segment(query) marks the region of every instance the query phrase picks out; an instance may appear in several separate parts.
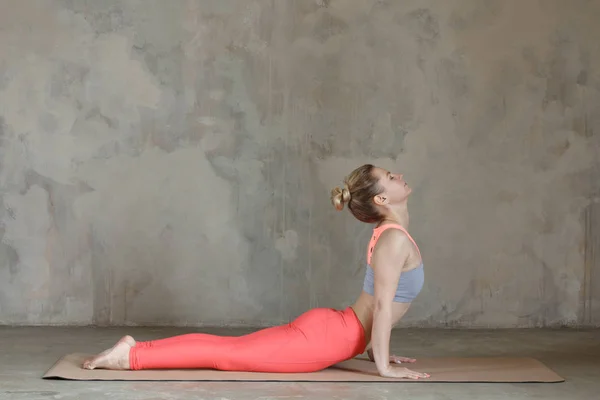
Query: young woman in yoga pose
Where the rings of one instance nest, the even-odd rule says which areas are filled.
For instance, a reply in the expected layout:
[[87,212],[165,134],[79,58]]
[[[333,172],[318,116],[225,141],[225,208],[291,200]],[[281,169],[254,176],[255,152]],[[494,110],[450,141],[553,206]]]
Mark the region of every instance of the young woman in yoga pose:
[[276,372],[308,372],[317,371],[362,354],[365,350],[381,376],[416,379],[430,377],[426,374],[394,365],[400,363],[412,363],[414,359],[389,355],[390,331],[406,313],[412,301],[422,289],[424,277],[421,255],[417,245],[406,230],[409,220],[407,201],[412,190],[404,180],[404,176],[367,164],[354,170],[345,180],[345,187],[332,189],[332,204],[341,211],[346,203],[357,220],[375,225],[367,251],[367,267],[362,291],[354,304],[343,310],[328,308],[315,308],[304,313],[288,324],[267,328],[242,336],[222,336],[198,333],[186,334],[159,340],[137,342],[130,336],[123,337],[111,348],[85,361],[83,367],[87,369],[99,368],[128,370],[205,368],[231,371]]

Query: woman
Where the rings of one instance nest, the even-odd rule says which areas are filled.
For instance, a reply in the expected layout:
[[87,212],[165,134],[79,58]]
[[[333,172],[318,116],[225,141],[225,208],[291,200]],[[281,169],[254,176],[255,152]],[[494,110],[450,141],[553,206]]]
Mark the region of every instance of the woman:
[[317,308],[307,311],[288,324],[267,328],[242,336],[221,336],[197,333],[138,343],[130,336],[123,337],[115,346],[84,362],[84,368],[124,369],[128,370],[204,368],[261,372],[306,372],[317,371],[361,354],[366,350],[381,376],[412,379],[427,378],[428,374],[397,367],[392,364],[416,361],[409,358],[390,356],[389,347],[391,329],[403,316],[423,286],[423,265],[418,247],[405,228],[408,224],[407,200],[412,190],[403,179],[402,174],[395,174],[367,163],[355,170],[345,179],[346,187],[332,189],[331,200],[337,210],[342,210],[345,203],[356,218],[365,223],[376,224],[367,251],[367,269],[361,294],[353,305],[343,310],[328,308]]

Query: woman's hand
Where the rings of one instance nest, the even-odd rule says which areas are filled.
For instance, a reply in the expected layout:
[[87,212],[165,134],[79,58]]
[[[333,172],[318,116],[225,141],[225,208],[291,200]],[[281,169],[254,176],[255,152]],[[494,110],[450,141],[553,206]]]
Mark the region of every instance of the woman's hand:
[[[397,364],[406,363],[412,363],[416,362],[416,359],[412,358],[403,357],[399,356],[391,355],[388,362]],[[367,351],[368,358],[369,356],[370,361],[374,362],[375,361],[372,348]]]
[[383,371],[379,372],[382,377],[391,378],[401,378],[416,379],[429,378],[430,376],[429,374],[413,371],[407,368],[395,367],[391,365]]
[[390,363],[398,363],[396,364],[405,363],[412,363],[416,362],[416,359],[392,355],[390,357]]

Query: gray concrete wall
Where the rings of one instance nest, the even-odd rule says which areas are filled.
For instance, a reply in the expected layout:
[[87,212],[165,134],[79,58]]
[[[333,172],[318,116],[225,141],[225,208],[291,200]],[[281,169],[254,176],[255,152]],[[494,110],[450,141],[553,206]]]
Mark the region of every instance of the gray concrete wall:
[[401,326],[515,327],[600,324],[600,172],[599,168],[600,92],[600,2],[578,0],[510,1],[241,0],[187,1],[0,1],[0,324],[67,324],[268,325],[286,322],[311,307],[346,307],[360,292],[370,226],[358,223],[347,212],[337,213],[329,203],[329,190],[356,166],[368,161],[403,173],[413,188],[410,229],[423,251],[427,275],[425,288]]

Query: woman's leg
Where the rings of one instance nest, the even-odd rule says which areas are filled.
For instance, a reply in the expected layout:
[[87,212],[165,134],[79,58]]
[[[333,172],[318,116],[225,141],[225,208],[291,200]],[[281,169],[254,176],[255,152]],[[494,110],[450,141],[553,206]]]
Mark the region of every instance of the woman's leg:
[[113,361],[112,365],[97,363],[97,368],[118,368],[125,365],[127,369],[167,369],[206,368],[224,370],[275,372],[307,372],[319,370],[363,352],[365,346],[363,329],[351,308],[341,311],[324,308],[319,308],[308,311],[289,324],[268,328],[244,336],[220,336],[205,334],[189,334],[155,341],[141,342],[132,347],[127,348],[127,343],[121,345],[120,352],[112,359],[128,357],[128,360]]
[[184,342],[190,342],[196,340],[201,340],[205,342],[213,340],[218,341],[222,336],[206,334],[202,333],[189,333],[170,337],[166,338],[147,341],[137,341],[135,345],[137,347],[157,347],[164,346],[173,345]]
[[291,347],[296,346],[301,334],[290,324],[263,329],[243,336],[220,336],[200,333],[165,339],[154,342],[147,342],[144,346],[131,348],[129,357],[131,370],[150,369],[205,369],[236,370],[253,371],[257,364],[273,358],[273,353],[286,354],[290,355]]

